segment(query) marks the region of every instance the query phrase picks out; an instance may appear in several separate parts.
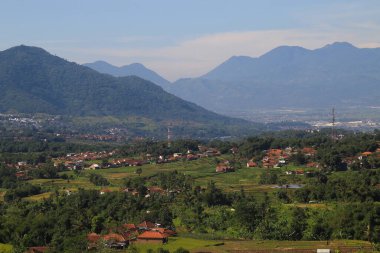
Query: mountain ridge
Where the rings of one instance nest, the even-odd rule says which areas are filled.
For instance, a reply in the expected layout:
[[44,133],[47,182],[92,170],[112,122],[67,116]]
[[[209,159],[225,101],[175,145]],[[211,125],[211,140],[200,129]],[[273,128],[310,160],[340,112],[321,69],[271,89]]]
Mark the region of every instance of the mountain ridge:
[[377,105],[380,100],[380,48],[369,49],[363,48],[358,48],[347,42],[336,42],[317,49],[311,50],[296,46],[281,46],[273,49],[259,57],[235,56],[230,58],[207,73],[197,78],[189,79],[180,79],[171,86],[170,92],[185,99],[217,112],[225,114],[230,110],[248,111],[260,108],[301,108],[306,107],[310,108],[340,106],[354,106]]
[[147,68],[141,63],[134,63],[126,65],[119,67],[113,65],[105,61],[100,60],[92,63],[86,63],[82,65],[85,66],[104,74],[109,74],[116,77],[132,76],[133,75],[152,82],[164,88],[166,88],[172,84],[167,80],[158,74],[154,71]]
[[[94,70],[52,55],[41,48],[21,45],[0,52],[0,86],[3,91],[0,95],[0,111],[5,112],[14,110],[23,113],[38,112],[47,113],[81,115],[142,115],[159,118],[169,116],[171,112],[164,112],[174,107],[177,109],[176,118],[180,113],[189,114],[197,119],[197,112],[200,118],[205,117],[224,119],[228,118],[218,115],[196,105],[178,98],[166,92],[159,86],[135,76],[118,78],[99,73]],[[25,102],[36,102],[32,107]],[[123,98],[128,95],[128,99]]]

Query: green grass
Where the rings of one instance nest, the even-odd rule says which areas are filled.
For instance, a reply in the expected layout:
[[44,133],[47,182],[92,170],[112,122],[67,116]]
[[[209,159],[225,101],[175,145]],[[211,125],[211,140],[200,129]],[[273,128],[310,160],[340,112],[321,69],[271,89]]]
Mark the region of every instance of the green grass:
[[0,189],[0,202],[4,201],[4,196],[6,192],[5,189]]
[[147,252],[148,249],[152,249],[155,250],[159,248],[167,249],[171,252],[172,252],[181,247],[189,250],[193,252],[198,251],[199,251],[199,249],[207,248],[212,247],[210,246],[216,247],[215,245],[222,243],[220,241],[208,240],[203,240],[190,238],[176,237],[173,237],[169,238],[169,242],[167,244],[155,243],[148,244],[146,243],[142,244],[136,243],[134,244],[139,251],[140,252]]
[[57,189],[55,188],[64,189],[80,188],[89,189],[96,188],[90,181],[89,183],[89,179],[85,177],[79,177],[72,180],[56,179],[36,179],[29,181],[31,184],[38,185],[45,189]]
[[[181,161],[163,164],[150,164],[142,166],[142,177],[147,177],[155,175],[161,172],[167,172],[176,170],[180,173],[192,176],[195,180],[195,184],[205,187],[209,181],[214,181],[217,186],[227,191],[240,191],[242,186],[247,192],[256,192],[271,191],[272,188],[258,184],[260,174],[266,170],[259,168],[243,168],[231,173],[216,173],[215,168],[216,164],[214,158],[204,158],[193,161]],[[108,179],[111,183],[120,184],[121,179],[131,177],[139,177],[135,172],[138,167],[124,167],[120,168],[105,169],[93,171],[87,171],[84,173],[95,173],[100,174]]]
[[269,241],[252,240],[248,241],[224,241],[224,245],[219,248],[214,247],[210,247],[210,251],[215,252],[220,252],[220,250],[226,251],[235,250],[259,250],[266,249],[264,250],[281,249],[312,249],[325,248],[336,249],[340,247],[367,247],[372,245],[368,242],[364,241],[349,240],[345,240],[329,241],[328,246],[326,241]]
[[39,201],[44,199],[48,199],[52,194],[51,192],[46,192],[39,194],[23,198],[24,200],[33,201]]
[[13,246],[9,244],[4,244],[0,243],[0,253],[9,253],[13,252]]
[[344,240],[328,241],[328,246],[326,241],[274,241],[264,240],[266,241],[258,240],[206,240],[189,238],[179,237],[172,237],[167,244],[134,244],[140,253],[147,252],[148,248],[155,250],[159,248],[167,249],[172,252],[181,247],[187,249],[191,252],[203,252],[224,253],[236,250],[245,250],[243,251],[257,250],[292,249],[311,249],[315,250],[319,248],[329,248],[335,250],[339,249],[341,247],[371,247],[370,243],[365,241],[351,240]]
[[[141,177],[150,177],[162,172],[168,172],[176,170],[180,173],[192,176],[195,180],[195,184],[206,188],[208,181],[214,181],[218,187],[227,192],[239,191],[242,187],[247,192],[254,193],[258,193],[274,191],[269,185],[261,185],[258,183],[260,176],[265,170],[261,168],[249,168],[243,167],[235,172],[225,173],[216,173],[215,168],[217,161],[216,159],[221,160],[231,158],[227,156],[213,158],[204,158],[193,161],[180,161],[162,164],[148,164],[141,166],[142,172]],[[31,180],[30,183],[41,186],[43,189],[48,191],[69,189],[74,191],[80,188],[87,189],[100,189],[103,187],[98,187],[89,182],[89,175],[93,173],[103,175],[111,184],[108,188],[115,190],[123,186],[123,179],[139,177],[135,172],[138,167],[121,167],[115,168],[95,170],[85,170],[78,176],[71,171],[59,173],[62,174],[73,175],[74,179],[69,180],[57,179],[52,180],[48,179],[39,179]]]
[[[215,167],[218,160],[231,159],[230,155],[213,158],[204,158],[193,161],[180,161],[162,164],[147,164],[140,167],[125,167],[105,169],[95,170],[85,170],[81,171],[79,176],[72,171],[61,172],[60,174],[72,175],[75,178],[70,180],[56,179],[52,180],[48,179],[39,179],[31,180],[30,183],[41,186],[46,191],[52,191],[56,190],[61,191],[68,189],[74,191],[80,188],[87,189],[94,189],[109,188],[112,190],[119,190],[123,185],[123,179],[140,177],[135,172],[137,168],[141,168],[142,172],[141,177],[151,177],[162,172],[168,172],[176,170],[180,173],[192,176],[195,180],[195,184],[206,188],[208,181],[214,181],[218,187],[227,192],[235,192],[239,191],[243,188],[245,192],[260,195],[265,192],[275,192],[271,185],[259,185],[260,174],[265,173],[266,169],[260,168],[247,168],[243,166],[242,168],[230,173],[215,173]],[[96,186],[89,181],[89,175],[94,173],[101,175],[107,179],[112,184],[108,187],[102,187]],[[281,177],[286,177],[282,172]],[[278,170],[285,170],[284,167]],[[298,178],[293,179],[298,181]],[[296,176],[301,178],[302,176]]]

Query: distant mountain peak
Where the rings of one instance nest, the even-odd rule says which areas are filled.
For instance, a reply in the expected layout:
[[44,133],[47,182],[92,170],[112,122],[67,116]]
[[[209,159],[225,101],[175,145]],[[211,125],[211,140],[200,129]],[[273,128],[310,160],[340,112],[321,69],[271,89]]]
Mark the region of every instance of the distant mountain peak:
[[132,63],[128,65],[124,65],[126,66],[130,66],[139,67],[146,69],[147,69],[143,64],[139,63]]
[[109,65],[113,66],[113,65],[107,62],[102,60],[97,60],[99,61],[95,61],[94,63],[99,64]]
[[335,42],[331,44],[328,44],[321,49],[335,49],[333,50],[340,49],[357,49],[356,47],[351,44],[347,42]]
[[159,75],[155,72],[147,68],[141,63],[134,63],[118,67],[101,60],[95,62],[83,64],[85,66],[97,71],[101,73],[108,74],[118,77],[131,76],[133,75],[152,82],[166,89],[170,84],[170,82]]
[[244,56],[238,55],[240,56],[233,56],[228,59],[231,60],[242,60],[251,59],[253,58],[248,56]]
[[296,55],[301,55],[306,53],[310,51],[310,50],[304,48],[299,46],[279,46],[266,53],[259,58],[269,58],[276,57],[274,58],[281,57],[292,57]]
[[6,50],[3,51],[6,52],[16,52],[33,53],[39,53],[50,54],[47,51],[39,47],[29,46],[23,45],[23,44],[18,46],[12,47]]

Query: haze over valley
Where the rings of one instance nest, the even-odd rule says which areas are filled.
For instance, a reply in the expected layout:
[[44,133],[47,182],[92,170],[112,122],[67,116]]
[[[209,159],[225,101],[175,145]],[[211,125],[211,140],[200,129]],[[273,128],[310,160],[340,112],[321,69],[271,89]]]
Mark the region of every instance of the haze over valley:
[[97,62],[85,65],[103,73],[119,76],[135,75],[156,83],[170,93],[208,109],[221,114],[261,122],[302,121],[321,126],[332,121],[331,109],[335,108],[341,121],[341,126],[352,127],[377,127],[380,122],[380,88],[380,48],[358,48],[347,42],[335,42],[318,49],[310,50],[296,46],[284,46],[278,47],[257,58],[245,56],[234,56],[207,73],[197,78],[183,78],[171,83],[160,76],[156,73],[137,64],[125,66],[119,68],[103,62]]

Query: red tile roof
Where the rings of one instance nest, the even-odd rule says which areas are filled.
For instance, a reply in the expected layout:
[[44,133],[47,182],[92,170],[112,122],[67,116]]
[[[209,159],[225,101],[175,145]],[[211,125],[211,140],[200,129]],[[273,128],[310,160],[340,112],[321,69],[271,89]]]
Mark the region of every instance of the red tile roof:
[[151,186],[153,187],[148,187],[148,191],[152,193],[161,193],[165,191],[161,188],[157,186]]
[[165,228],[155,228],[150,231],[153,231],[160,232],[161,234],[165,234],[169,236],[172,236],[177,234],[176,232]]
[[139,239],[163,239],[168,237],[169,236],[165,233],[161,233],[157,231],[145,231],[145,232],[139,235],[138,238]]
[[123,227],[129,230],[136,230],[137,228],[135,224],[123,224]]
[[106,241],[115,240],[113,241],[121,242],[125,242],[126,240],[122,235],[114,233],[109,233],[111,234],[104,235],[103,238]]
[[283,151],[280,149],[270,149],[268,152],[269,155],[272,156],[278,156],[282,155]]
[[316,154],[316,152],[317,152],[315,148],[311,147],[305,147],[302,149],[302,153],[307,154],[313,154],[311,155]]
[[136,227],[152,228],[153,228],[155,227],[155,223],[154,225],[153,223],[148,221],[145,221],[141,223]]
[[247,162],[247,167],[257,167],[257,163],[251,160]]
[[102,236],[95,233],[91,233],[87,235],[87,240],[90,242],[94,243],[98,241],[101,237]]

